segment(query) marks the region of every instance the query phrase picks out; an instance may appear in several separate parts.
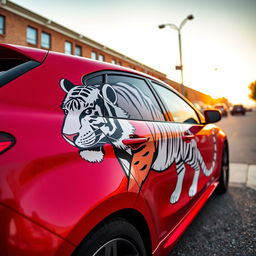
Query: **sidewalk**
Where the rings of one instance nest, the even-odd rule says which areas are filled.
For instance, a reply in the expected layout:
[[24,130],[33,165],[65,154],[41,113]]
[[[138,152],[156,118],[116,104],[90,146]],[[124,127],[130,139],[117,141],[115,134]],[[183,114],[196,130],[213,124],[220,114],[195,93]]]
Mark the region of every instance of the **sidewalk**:
[[241,185],[245,185],[256,190],[256,165],[252,165],[237,163],[230,163],[230,183],[231,187],[233,185],[237,186]]

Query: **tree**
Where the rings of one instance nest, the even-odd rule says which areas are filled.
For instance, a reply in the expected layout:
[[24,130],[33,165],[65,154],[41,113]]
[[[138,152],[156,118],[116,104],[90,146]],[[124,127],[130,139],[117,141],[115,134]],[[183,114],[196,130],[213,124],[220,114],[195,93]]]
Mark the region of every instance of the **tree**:
[[249,95],[250,99],[254,100],[255,102],[256,100],[256,80],[252,82],[251,82],[248,88],[250,89],[250,94]]

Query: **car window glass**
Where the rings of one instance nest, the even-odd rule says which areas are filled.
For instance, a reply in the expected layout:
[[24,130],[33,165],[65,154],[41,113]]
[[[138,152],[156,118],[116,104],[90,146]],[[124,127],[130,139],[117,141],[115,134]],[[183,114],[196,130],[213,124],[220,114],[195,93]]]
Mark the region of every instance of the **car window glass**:
[[98,75],[100,76],[96,76],[91,78],[86,79],[85,84],[88,85],[102,85],[103,83],[103,77],[102,75]]
[[165,121],[164,117],[156,100],[153,94],[149,88],[145,80],[133,77],[126,76],[120,75],[107,75],[107,82],[116,93],[116,105],[128,114],[124,117],[120,111],[109,111],[106,116],[117,117],[126,118],[138,120],[146,120]]
[[160,85],[153,82],[152,83],[153,87],[154,87],[166,106],[167,110],[167,111],[171,112],[172,115],[175,122],[184,123],[199,123],[199,120],[197,115],[193,108],[180,97],[170,90],[165,87]]

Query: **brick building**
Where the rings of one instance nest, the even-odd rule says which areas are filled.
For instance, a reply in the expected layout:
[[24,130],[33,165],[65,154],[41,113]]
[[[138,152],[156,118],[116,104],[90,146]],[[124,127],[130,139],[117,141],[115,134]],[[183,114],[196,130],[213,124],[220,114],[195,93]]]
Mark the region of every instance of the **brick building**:
[[[27,46],[45,49],[94,59],[128,67],[155,77],[167,83],[180,92],[180,84],[177,83],[167,78],[166,75],[154,69],[124,55],[99,43],[69,29],[57,23],[7,0],[0,0],[0,43],[7,43]],[[190,88],[186,87],[186,96],[192,101],[200,101],[208,103],[212,103],[212,98],[209,96]]]

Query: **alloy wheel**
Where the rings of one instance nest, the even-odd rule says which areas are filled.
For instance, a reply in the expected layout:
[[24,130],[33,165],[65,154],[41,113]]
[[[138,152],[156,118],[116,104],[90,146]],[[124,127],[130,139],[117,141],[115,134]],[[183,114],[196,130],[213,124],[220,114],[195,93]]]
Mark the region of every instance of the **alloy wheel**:
[[116,238],[106,243],[97,250],[93,255],[94,256],[120,256],[118,255],[127,256],[139,256],[139,253],[137,249],[133,243],[126,239],[120,238]]

